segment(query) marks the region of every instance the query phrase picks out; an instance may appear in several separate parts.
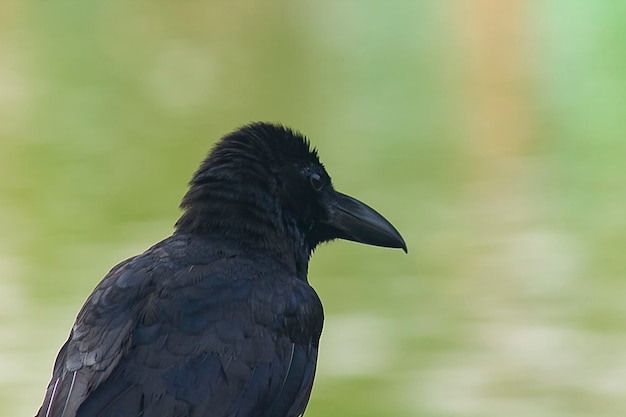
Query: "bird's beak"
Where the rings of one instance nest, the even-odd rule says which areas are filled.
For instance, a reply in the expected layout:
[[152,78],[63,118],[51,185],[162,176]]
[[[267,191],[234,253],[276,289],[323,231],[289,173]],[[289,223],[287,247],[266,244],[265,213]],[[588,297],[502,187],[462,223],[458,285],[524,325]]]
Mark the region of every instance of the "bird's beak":
[[407,254],[407,247],[405,241],[395,227],[376,211],[362,202],[339,192],[333,191],[332,195],[327,195],[325,203],[328,217],[324,223],[338,231],[341,238],[366,244],[384,247],[397,248],[402,248]]

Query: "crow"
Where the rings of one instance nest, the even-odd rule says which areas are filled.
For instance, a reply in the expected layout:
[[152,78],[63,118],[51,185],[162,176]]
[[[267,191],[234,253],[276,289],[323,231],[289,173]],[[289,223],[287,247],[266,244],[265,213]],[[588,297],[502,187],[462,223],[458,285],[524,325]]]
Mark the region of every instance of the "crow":
[[257,122],[242,127],[220,139],[195,173],[181,202],[182,213],[172,235],[143,252],[114,266],[88,297],[54,363],[53,374],[37,417],[288,417],[303,415],[312,389],[323,322],[322,304],[306,278],[311,253],[321,243],[340,238],[377,246],[407,249],[401,234],[382,216],[362,202],[334,190],[329,176],[306,137],[284,126]]

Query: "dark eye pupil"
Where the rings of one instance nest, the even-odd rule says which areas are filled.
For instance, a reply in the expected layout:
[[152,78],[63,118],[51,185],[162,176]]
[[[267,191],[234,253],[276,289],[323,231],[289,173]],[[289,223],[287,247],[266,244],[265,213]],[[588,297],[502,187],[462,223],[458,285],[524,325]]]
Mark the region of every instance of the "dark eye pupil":
[[315,174],[311,174],[310,178],[310,182],[313,189],[317,191],[320,191],[323,185],[322,181],[319,175],[314,173]]

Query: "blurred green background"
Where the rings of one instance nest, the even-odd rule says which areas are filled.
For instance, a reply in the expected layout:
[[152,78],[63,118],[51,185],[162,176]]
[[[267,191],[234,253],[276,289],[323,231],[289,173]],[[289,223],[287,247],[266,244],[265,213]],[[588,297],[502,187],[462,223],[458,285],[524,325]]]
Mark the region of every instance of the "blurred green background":
[[327,318],[322,340],[319,369],[308,416],[626,416],[626,122],[626,2],[608,1],[356,1],[67,1],[3,0],[0,11],[0,416],[32,416],[40,405],[54,360],[86,296],[111,266],[170,234],[188,179],[215,140],[237,126],[255,120],[279,121],[303,131],[317,147],[338,188],[371,204],[396,225],[408,242],[409,254],[338,241],[317,250],[308,277],[324,302]]

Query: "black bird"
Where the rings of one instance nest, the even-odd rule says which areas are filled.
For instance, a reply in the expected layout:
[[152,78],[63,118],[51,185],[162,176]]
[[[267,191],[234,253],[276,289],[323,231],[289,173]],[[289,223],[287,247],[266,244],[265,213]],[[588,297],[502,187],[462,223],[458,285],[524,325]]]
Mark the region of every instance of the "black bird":
[[320,243],[338,238],[379,246],[407,249],[404,241],[396,229],[377,212],[357,200],[336,191],[316,152],[302,135],[285,127],[256,122],[227,135],[218,142],[194,175],[180,206],[184,210],[172,235],[142,253],[115,266],[97,286],[80,311],[66,343],[61,347],[38,417],[272,417],[301,416],[307,406],[314,379],[323,315],[321,302],[307,280],[308,262],[313,251]]

